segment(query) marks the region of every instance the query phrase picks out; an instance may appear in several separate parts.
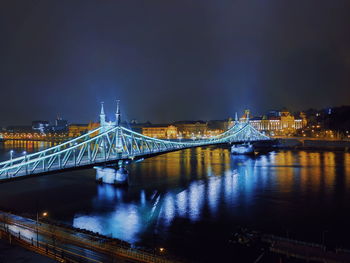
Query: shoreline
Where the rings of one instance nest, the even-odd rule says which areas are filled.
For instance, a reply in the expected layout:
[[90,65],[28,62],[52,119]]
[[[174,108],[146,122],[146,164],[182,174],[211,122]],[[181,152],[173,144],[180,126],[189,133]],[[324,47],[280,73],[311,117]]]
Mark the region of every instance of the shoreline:
[[292,138],[274,138],[272,145],[262,145],[258,143],[256,147],[261,149],[268,148],[282,150],[304,150],[327,151],[335,151],[350,152],[350,141],[334,140],[322,140],[312,139],[296,138],[290,137]]

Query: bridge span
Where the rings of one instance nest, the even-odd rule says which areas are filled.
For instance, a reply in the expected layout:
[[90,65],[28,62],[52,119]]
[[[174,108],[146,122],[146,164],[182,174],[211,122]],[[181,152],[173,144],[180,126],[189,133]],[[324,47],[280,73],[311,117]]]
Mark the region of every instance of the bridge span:
[[120,125],[120,113],[118,104],[116,115],[116,122],[106,122],[103,106],[102,104],[100,119],[100,127],[85,134],[47,149],[31,154],[25,154],[20,157],[11,159],[0,163],[0,180],[5,180],[18,177],[43,174],[63,171],[69,169],[74,169],[90,167],[101,164],[116,163],[120,160],[128,160],[136,158],[143,158],[172,151],[195,147],[221,144],[250,142],[271,140],[270,138],[259,132],[248,121],[242,122],[236,121],[234,126],[223,133],[219,135],[208,138],[191,141],[179,141],[163,140],[149,137],[133,131]]

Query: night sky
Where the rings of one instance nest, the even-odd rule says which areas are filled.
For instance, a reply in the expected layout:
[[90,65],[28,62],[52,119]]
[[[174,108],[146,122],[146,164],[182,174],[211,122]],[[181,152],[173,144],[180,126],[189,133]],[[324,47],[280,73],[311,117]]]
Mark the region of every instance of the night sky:
[[82,123],[97,119],[100,101],[105,101],[108,114],[113,115],[115,98],[121,99],[123,119],[158,122],[195,119],[222,119],[246,108],[250,108],[253,114],[284,106],[292,110],[300,110],[312,107],[320,108],[350,103],[350,1],[330,0],[299,1],[293,0],[246,0],[238,1],[212,0],[138,1],[128,0],[84,0],[30,1],[0,0],[0,126],[19,124],[30,124],[32,120],[41,119],[53,120],[58,113],[68,121]]

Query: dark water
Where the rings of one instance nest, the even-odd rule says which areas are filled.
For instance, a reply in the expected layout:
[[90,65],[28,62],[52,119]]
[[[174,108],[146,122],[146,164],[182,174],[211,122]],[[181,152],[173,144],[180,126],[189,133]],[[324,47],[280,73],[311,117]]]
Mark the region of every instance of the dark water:
[[[231,233],[239,226],[313,242],[321,243],[323,233],[326,245],[350,247],[350,154],[341,152],[283,151],[270,153],[256,157],[231,156],[227,148],[207,147],[180,151],[151,158],[129,166],[131,186],[125,190],[108,185],[99,185],[94,182],[95,170],[84,170],[23,180],[0,185],[0,207],[6,209],[34,215],[38,211],[48,211],[52,219],[66,222],[80,228],[85,228],[128,241],[136,245],[151,247],[165,247],[168,252],[203,262],[217,260],[221,254],[220,262],[230,262],[235,256],[228,243]],[[16,148],[19,153],[24,145],[15,146],[10,144],[1,145],[1,159],[5,158],[10,148]],[[28,147],[31,152],[46,145],[39,144]]]

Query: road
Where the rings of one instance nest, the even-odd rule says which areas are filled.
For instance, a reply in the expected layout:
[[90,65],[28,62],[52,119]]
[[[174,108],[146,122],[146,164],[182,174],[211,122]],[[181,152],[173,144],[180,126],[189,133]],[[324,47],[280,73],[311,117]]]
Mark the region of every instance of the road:
[[0,212],[0,229],[2,238],[21,245],[31,250],[55,259],[61,262],[91,262],[95,263],[124,262],[149,262],[170,263],[175,261],[165,257],[165,255],[157,255],[130,247],[127,243],[110,238],[89,233],[78,232],[76,229],[59,226],[43,222],[36,223],[36,221],[7,213]]

